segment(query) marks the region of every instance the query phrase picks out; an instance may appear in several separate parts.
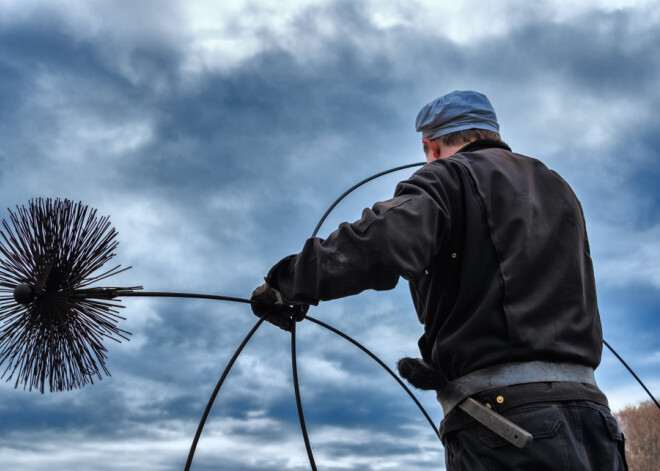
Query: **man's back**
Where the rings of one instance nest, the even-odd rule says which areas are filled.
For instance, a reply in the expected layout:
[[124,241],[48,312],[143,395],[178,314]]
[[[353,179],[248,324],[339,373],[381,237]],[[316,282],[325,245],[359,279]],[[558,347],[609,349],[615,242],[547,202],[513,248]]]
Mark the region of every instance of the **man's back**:
[[430,360],[449,380],[484,367],[507,362],[540,360],[570,362],[596,367],[600,360],[602,341],[589,248],[580,204],[567,183],[539,161],[513,153],[503,144],[490,141],[476,141],[451,157],[431,162],[409,180],[429,180],[429,188],[439,188],[430,196],[445,199],[449,213],[450,229],[442,232],[443,242],[432,264],[423,275],[411,280],[411,289],[418,314],[426,328],[420,344],[424,358]]

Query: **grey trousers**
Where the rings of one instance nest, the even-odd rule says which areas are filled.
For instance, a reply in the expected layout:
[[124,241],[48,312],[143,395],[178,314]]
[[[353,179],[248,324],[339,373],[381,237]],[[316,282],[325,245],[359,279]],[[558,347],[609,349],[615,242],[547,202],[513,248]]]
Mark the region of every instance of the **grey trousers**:
[[549,471],[587,470],[598,471],[627,471],[624,448],[624,439],[616,421],[606,406],[591,401],[579,400],[578,401],[546,402],[522,405],[502,412],[504,416],[533,434],[534,441],[524,449],[517,448],[479,424],[452,431],[443,435],[447,471],[487,471],[512,470]]

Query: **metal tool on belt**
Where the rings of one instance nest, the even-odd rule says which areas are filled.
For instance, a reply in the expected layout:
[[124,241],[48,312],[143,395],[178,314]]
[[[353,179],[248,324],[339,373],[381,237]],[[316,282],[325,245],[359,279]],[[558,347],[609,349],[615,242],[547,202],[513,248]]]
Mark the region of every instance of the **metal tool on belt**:
[[587,366],[567,363],[533,361],[527,362],[509,363],[486,368],[473,372],[449,382],[437,391],[437,397],[446,415],[455,407],[459,408],[496,434],[518,447],[523,448],[534,439],[530,433],[469,396],[491,389],[518,384],[543,382],[564,381],[578,382],[596,385],[593,368]]
[[498,435],[519,448],[523,448],[533,441],[533,436],[521,427],[517,425],[491,409],[455,388],[449,387],[446,392],[457,399],[461,398],[456,406],[465,412],[477,421]]

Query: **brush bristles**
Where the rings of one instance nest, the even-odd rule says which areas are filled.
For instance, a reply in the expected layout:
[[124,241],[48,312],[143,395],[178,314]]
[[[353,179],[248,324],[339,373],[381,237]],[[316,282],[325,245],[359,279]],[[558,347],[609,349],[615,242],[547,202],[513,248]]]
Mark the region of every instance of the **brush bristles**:
[[[78,388],[110,374],[105,364],[107,350],[102,343],[106,338],[117,341],[128,340],[129,333],[115,326],[120,319],[117,309],[122,307],[113,298],[140,288],[89,288],[90,285],[126,270],[118,266],[96,275],[101,267],[114,256],[116,231],[110,225],[108,217],[96,217],[96,212],[83,205],[66,200],[37,199],[30,201],[28,208],[18,207],[16,213],[9,211],[11,224],[3,221],[4,230],[0,232],[0,364],[7,365],[1,377],[27,389],[38,389],[43,393],[47,383],[51,392]],[[12,295],[16,286],[26,284],[34,288],[34,298],[25,304],[18,304]]]

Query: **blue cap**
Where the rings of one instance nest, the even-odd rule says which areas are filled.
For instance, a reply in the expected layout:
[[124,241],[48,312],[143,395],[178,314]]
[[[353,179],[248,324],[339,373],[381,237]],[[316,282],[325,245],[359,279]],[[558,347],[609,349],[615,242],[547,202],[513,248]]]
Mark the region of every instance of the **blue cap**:
[[495,112],[487,97],[480,93],[472,91],[454,91],[435,100],[424,106],[419,113],[416,120],[416,129],[424,138],[435,139],[450,133],[468,129],[483,129],[499,133],[499,126]]

